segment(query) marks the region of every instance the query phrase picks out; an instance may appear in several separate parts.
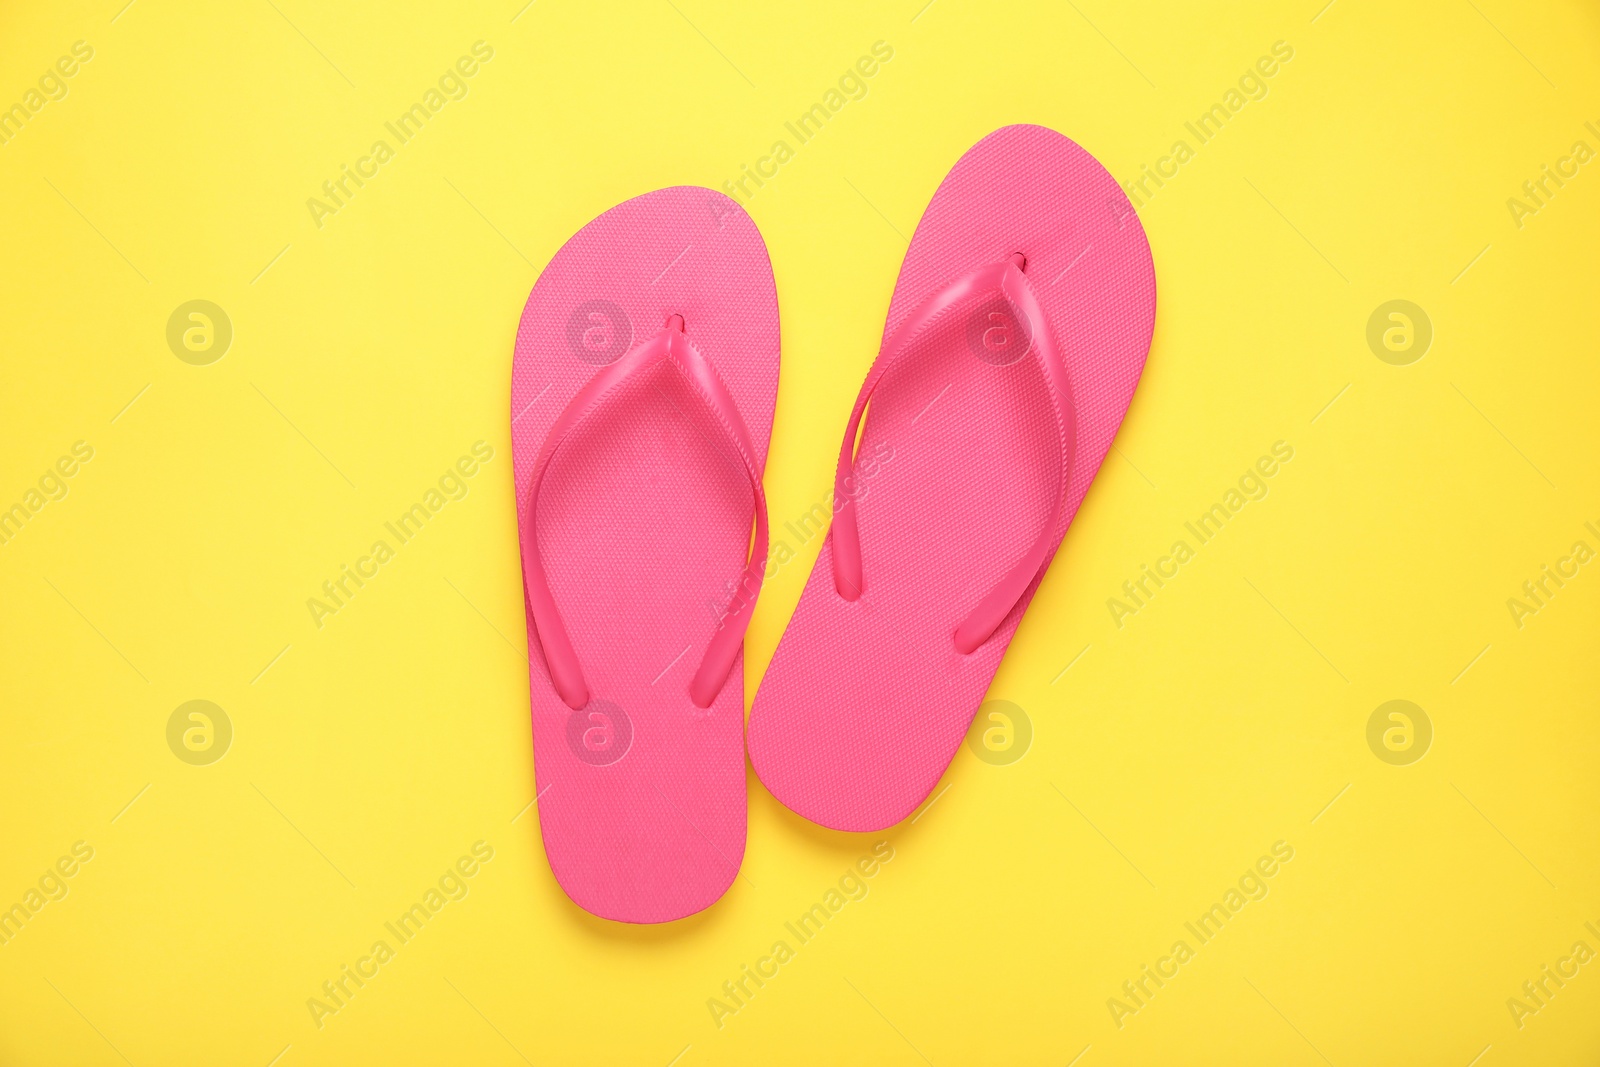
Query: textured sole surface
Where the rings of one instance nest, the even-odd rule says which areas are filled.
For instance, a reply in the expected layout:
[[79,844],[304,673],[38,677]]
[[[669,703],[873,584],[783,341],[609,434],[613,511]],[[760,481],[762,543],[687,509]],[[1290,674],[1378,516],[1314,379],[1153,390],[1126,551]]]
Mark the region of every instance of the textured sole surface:
[[[1037,585],[1037,579],[990,640],[965,657],[954,649],[952,631],[990,588],[1024,555],[1049,517],[1059,464],[1058,436],[1040,371],[1024,346],[992,345],[1016,324],[981,295],[923,334],[879,384],[857,450],[863,593],[849,602],[835,591],[830,538],[824,547],[757,694],[748,727],[751,760],[764,785],[788,808],[824,826],[856,832],[880,829],[905,819],[930,792],[957,750]],[[1036,126],[1011,126],[995,131],[964,154],[934,194],[908,249],[887,316],[884,341],[923,300],[961,275],[1019,252],[1067,366],[1076,421],[1074,453],[1057,534],[1058,544],[1110,447],[1142,371],[1154,324],[1155,275],[1145,234],[1120,186],[1088,152],[1056,132]]]
[[[718,899],[737,875],[746,837],[742,656],[710,709],[699,709],[689,699],[688,686],[747,556],[753,501],[745,475],[710,418],[675,371],[663,364],[618,391],[575,430],[549,464],[539,499],[537,534],[551,589],[590,687],[591,702],[578,712],[567,707],[551,686],[531,615],[528,620],[530,689],[539,823],[550,867],[571,900],[596,916],[637,923],[670,921],[699,911]],[[643,195],[601,214],[566,243],[541,274],[525,306],[516,341],[510,409],[520,537],[527,538],[529,481],[546,433],[575,394],[598,370],[659,330],[673,313],[684,317],[686,334],[719,372],[750,431],[759,465],[766,461],[778,378],[779,326],[774,282],[766,248],[753,223],[736,204],[712,190],[680,186]]]

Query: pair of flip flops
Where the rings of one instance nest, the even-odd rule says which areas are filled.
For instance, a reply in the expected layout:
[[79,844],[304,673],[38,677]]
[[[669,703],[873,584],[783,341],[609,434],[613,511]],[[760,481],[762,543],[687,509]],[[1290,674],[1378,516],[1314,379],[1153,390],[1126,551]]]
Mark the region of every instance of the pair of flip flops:
[[[742,639],[771,561],[763,477],[780,368],[778,303],[767,249],[753,222],[736,203],[707,188],[657,190],[609,209],[569,239],[542,273],[526,303],[517,335],[511,396],[515,482],[526,593],[538,818],[550,867],[572,901],[597,916],[634,923],[670,922],[710,906],[736,878],[747,838]],[[947,768],[1053,555],[1111,444],[1139,379],[1154,325],[1155,281],[1147,239],[1118,183],[1086,150],[1051,129],[1010,125],[965,152],[935,193],[910,243],[889,308],[882,346],[861,387],[838,454],[831,511],[806,521],[832,527],[751,708],[747,752],[762,783],[795,813],[838,831],[881,830],[911,815]]]

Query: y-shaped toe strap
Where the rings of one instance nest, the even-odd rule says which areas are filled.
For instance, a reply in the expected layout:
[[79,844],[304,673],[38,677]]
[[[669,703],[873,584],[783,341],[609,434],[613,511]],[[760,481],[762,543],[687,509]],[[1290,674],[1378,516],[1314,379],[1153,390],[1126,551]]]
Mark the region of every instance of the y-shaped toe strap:
[[631,379],[664,361],[679,372],[716,422],[743,467],[754,496],[755,538],[735,597],[718,621],[688,692],[695,705],[705,709],[712,704],[729,675],[750,620],[750,611],[762,584],[768,550],[768,522],[766,502],[751,436],[732,398],[714,368],[685,336],[683,318],[673,315],[663,329],[603,369],[581,388],[549,431],[535,464],[528,500],[527,533],[522,542],[526,592],[554,688],[567,706],[578,710],[589,703],[588,685],[552,596],[539,552],[536,516],[541,483],[551,461],[576,425],[596,410],[606,397]]
[[1000,625],[1041,570],[1055,546],[1073,452],[1075,429],[1070,387],[1063,362],[1041,308],[1024,271],[1027,262],[1019,253],[1007,260],[976,269],[948,284],[917,307],[888,340],[866,377],[847,426],[836,469],[835,496],[842,502],[830,528],[835,589],[845,600],[858,600],[863,590],[862,560],[855,497],[849,486],[857,439],[869,399],[886,372],[902,357],[913,339],[947,310],[979,293],[998,289],[1029,326],[1029,352],[1040,365],[1058,430],[1060,445],[1057,478],[1050,515],[1030,549],[960,622],[953,634],[954,647],[965,656],[981,646]]

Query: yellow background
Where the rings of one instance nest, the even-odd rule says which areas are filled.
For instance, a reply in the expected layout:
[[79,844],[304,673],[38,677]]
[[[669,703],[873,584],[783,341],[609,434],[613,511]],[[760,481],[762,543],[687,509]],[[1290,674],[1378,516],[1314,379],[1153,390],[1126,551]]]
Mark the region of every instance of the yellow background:
[[[0,507],[15,503],[79,439],[95,454],[0,553],[0,907],[9,907],[81,839],[95,854],[0,952],[0,1063],[23,1064],[678,1063],[1587,1065],[1600,1055],[1600,963],[1591,962],[1519,1029],[1505,1003],[1600,924],[1596,705],[1600,566],[1592,562],[1518,629],[1505,602],[1600,522],[1593,317],[1600,175],[1592,163],[1519,229],[1505,203],[1600,121],[1600,17],[1591,4],[1475,0],[1251,4],[729,3],[718,0],[350,5],[105,0],[6,6],[0,17],[0,105],[16,101],[79,39],[95,54],[1,152]],[[1121,434],[992,687],[1032,721],[1032,749],[1006,766],[959,753],[932,808],[884,835],[836,835],[791,817],[752,779],[745,874],[710,911],[664,928],[628,929],[580,913],[551,880],[535,826],[507,411],[513,330],[540,266],[602,209],[658,186],[734,179],[879,39],[895,57],[748,205],[772,252],[783,318],[783,370],[767,485],[775,529],[827,492],[833,445],[875,346],[905,239],[939,180],[963,150],[995,126],[1027,120],[1062,130],[1128,181],[1282,39],[1295,58],[1140,211],[1156,258],[1160,309],[1146,373]],[[319,630],[304,605],[478,439],[496,450],[470,488]],[[1139,613],[1117,628],[1105,604],[1279,439],[1295,459]],[[320,230],[305,205],[478,39],[495,49],[469,86]],[[453,902],[319,1030],[306,1004],[479,839],[496,853]],[[895,853],[870,886],[719,1030],[706,1006],[881,837]],[[1296,851],[1253,902],[1120,1029],[1106,1006],[1279,839]],[[1397,297],[1425,308],[1435,339],[1420,362],[1392,367],[1367,348],[1368,315]],[[1367,747],[1367,717],[1391,698],[1419,704],[1435,729],[1423,760],[1391,767]],[[192,298],[224,307],[235,335],[222,360],[192,367],[167,348],[167,317]],[[167,748],[167,718],[192,698],[221,705],[235,734],[220,762],[191,767]],[[747,698],[754,692],[819,545],[770,581],[748,638]]]

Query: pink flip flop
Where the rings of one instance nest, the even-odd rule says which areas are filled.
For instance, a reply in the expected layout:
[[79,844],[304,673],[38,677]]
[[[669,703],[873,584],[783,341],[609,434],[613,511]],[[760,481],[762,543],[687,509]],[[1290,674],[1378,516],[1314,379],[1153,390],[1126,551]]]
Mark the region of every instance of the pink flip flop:
[[650,924],[689,916],[716,901],[737,875],[746,839],[742,640],[765,569],[767,522],[761,479],[771,431],[779,364],[779,325],[774,280],[764,241],[739,205],[711,189],[679,186],[646,194],[611,208],[571,237],[542,272],[525,306],[516,340],[511,399],[515,483],[528,618],[530,693],[539,820],[548,861],[561,887],[584,910],[612,920]]
[[751,761],[764,785],[791,810],[826,827],[850,831],[879,830],[906,818],[931,791],[964,737],[1024,612],[1092,481],[1129,406],[1152,336],[1155,301],[1154,271],[1146,236],[1118,182],[1084,149],[1053,130],[1020,124],[995,131],[965,153],[938,188],[909,245],[888,313],[882,346],[854,406],[838,459],[832,528],[756,697],[747,730]]

